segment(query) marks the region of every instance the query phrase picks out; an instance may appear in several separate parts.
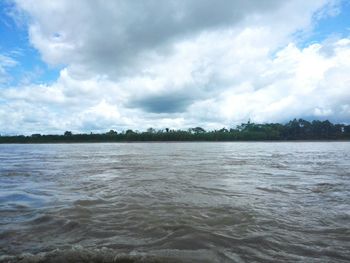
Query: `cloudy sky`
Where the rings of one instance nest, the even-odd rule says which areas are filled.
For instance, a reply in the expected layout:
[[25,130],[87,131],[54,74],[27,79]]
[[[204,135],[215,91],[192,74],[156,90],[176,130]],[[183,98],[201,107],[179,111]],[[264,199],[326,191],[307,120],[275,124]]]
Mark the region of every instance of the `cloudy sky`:
[[143,1],[117,0],[113,1],[93,0],[40,0],[5,0],[0,2],[0,134],[62,133],[66,130],[77,132],[103,132],[112,129],[120,131],[128,128],[142,130],[152,127],[157,128],[186,128],[200,126],[208,129],[230,127],[249,120],[256,122],[285,122],[294,118],[316,119],[350,123],[350,0],[264,0],[151,0]]

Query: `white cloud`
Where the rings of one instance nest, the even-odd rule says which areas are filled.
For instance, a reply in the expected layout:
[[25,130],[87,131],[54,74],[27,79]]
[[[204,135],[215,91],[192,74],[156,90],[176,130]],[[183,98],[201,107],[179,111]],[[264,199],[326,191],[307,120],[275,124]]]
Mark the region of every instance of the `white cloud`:
[[10,56],[2,54],[0,54],[0,84],[2,84],[8,82],[11,78],[10,74],[8,73],[8,69],[17,65],[18,63],[15,59]]
[[233,28],[239,28],[260,25],[274,31],[269,40],[273,46],[283,38],[296,30],[305,29],[310,25],[312,14],[325,4],[333,1],[320,0],[308,1],[297,0],[293,1],[272,0],[262,1],[258,0],[250,1],[243,1],[221,0],[216,1],[206,0],[200,1],[194,0],[166,1],[152,0],[147,2],[122,0],[112,1],[90,1],[78,0],[74,1],[64,0],[54,3],[49,0],[42,0],[39,5],[35,0],[16,0],[18,7],[28,14],[31,18],[28,28],[31,42],[40,52],[46,62],[54,65],[58,64],[69,65],[76,74],[108,74],[112,77],[120,76],[126,74],[134,74],[135,70],[142,70],[149,65],[154,56],[167,56],[177,42],[193,38],[204,32]]
[[27,1],[18,1],[18,7],[30,15],[29,27],[30,41],[40,52],[47,63],[65,65],[57,81],[51,85],[29,85],[1,90],[0,95],[6,103],[0,105],[0,125],[7,132],[25,131],[60,132],[65,130],[82,131],[106,131],[110,129],[145,129],[149,127],[164,128],[186,128],[200,125],[207,128],[215,128],[234,125],[249,119],[260,122],[275,121],[285,121],[295,117],[326,118],[336,121],[350,121],[349,71],[350,67],[350,38],[333,39],[299,48],[295,32],[311,30],[315,17],[329,15],[322,7],[336,6],[334,1],[290,1],[246,2],[221,0],[213,6],[211,1],[156,1],[144,2],[114,1],[110,2],[100,1],[42,1],[40,5]]

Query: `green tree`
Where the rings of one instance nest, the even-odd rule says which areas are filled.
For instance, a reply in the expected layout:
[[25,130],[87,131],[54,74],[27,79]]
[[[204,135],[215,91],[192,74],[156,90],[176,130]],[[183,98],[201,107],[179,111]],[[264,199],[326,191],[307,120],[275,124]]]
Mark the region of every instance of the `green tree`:
[[71,131],[65,131],[64,134],[64,136],[72,136],[73,135]]

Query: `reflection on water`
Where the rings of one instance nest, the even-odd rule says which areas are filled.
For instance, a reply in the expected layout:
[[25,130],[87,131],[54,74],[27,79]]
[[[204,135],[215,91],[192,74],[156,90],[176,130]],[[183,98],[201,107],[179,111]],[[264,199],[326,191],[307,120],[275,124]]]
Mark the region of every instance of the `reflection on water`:
[[86,262],[284,262],[348,262],[350,258],[350,142],[318,143],[305,142],[301,143],[149,143],[103,144],[29,145],[0,145],[0,261],[47,262],[81,261]]

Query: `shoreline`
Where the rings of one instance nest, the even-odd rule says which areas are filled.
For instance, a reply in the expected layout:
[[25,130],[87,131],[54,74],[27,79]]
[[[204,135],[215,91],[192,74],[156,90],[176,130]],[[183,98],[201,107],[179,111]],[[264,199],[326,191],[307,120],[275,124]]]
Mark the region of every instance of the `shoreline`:
[[149,143],[161,143],[159,144],[168,143],[292,143],[290,142],[299,143],[324,142],[350,142],[350,139],[329,140],[325,140],[319,139],[321,140],[235,140],[229,141],[219,140],[215,141],[211,140],[186,140],[156,141],[158,140],[152,141],[100,141],[66,142],[0,142],[0,145],[4,145],[7,144],[12,145],[17,144],[21,145],[28,144],[123,144],[134,143],[138,144]]

